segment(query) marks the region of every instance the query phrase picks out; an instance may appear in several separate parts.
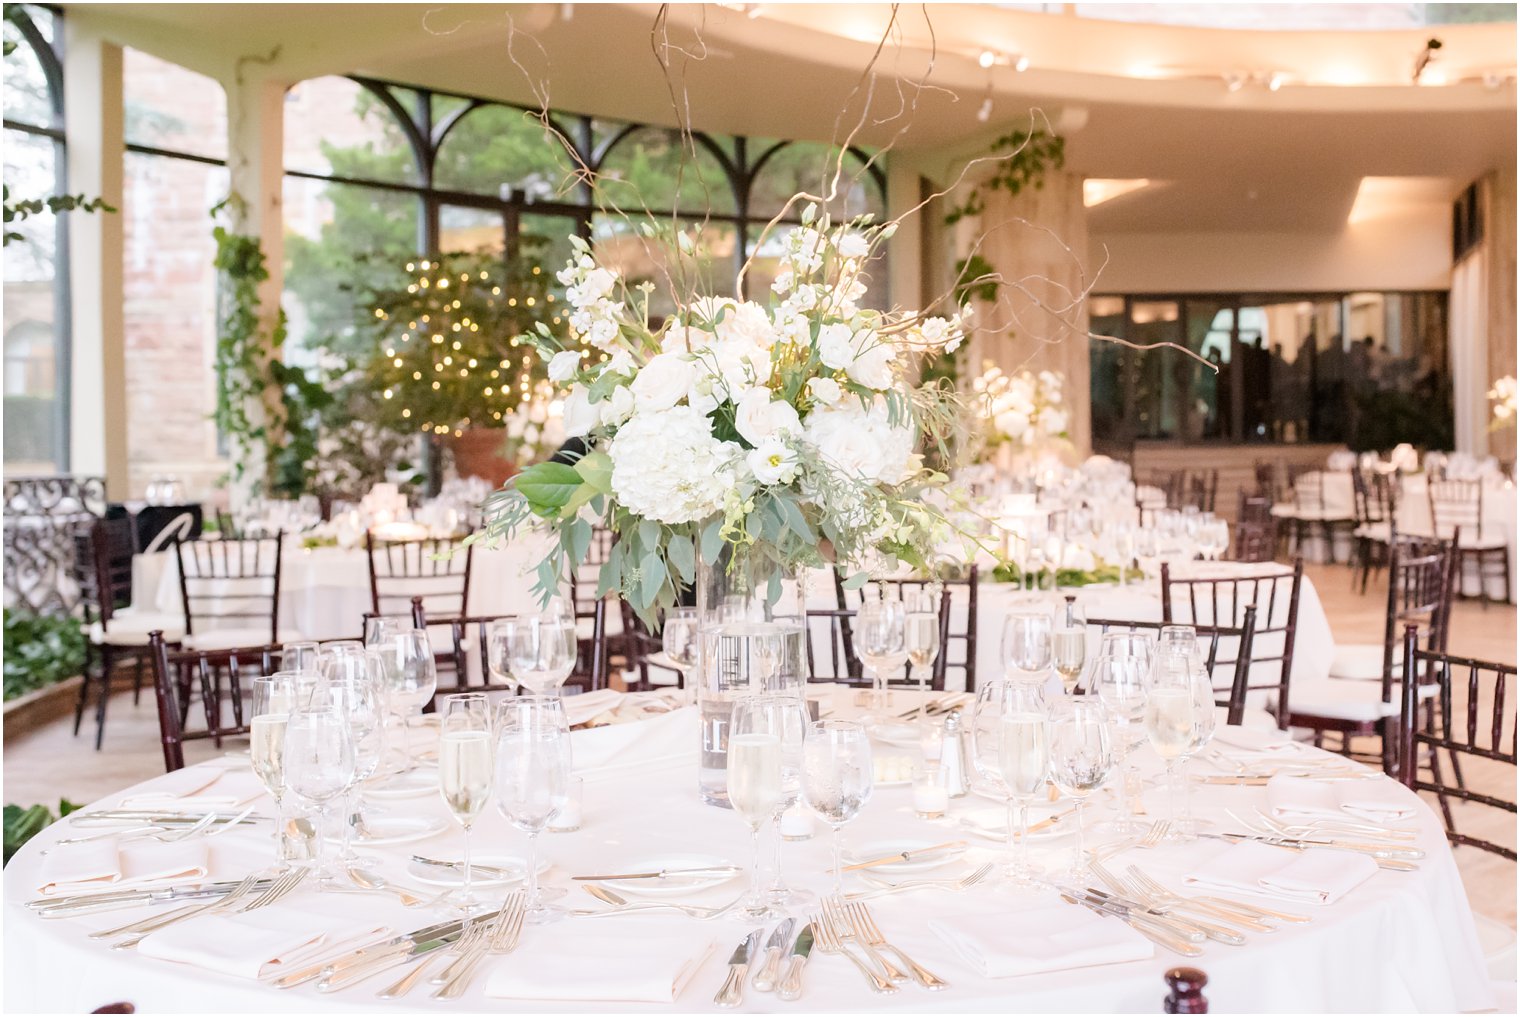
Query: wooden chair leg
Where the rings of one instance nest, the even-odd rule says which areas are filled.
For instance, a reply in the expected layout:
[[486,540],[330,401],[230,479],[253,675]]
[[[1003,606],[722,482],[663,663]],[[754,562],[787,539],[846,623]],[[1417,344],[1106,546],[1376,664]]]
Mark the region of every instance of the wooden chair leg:
[[144,653],[140,650],[134,653],[134,677],[133,698],[134,706],[139,705],[144,675]]
[[73,734],[78,735],[92,682],[97,654],[96,646],[92,643],[87,645],[86,656],[79,693],[76,699],[76,704]]
[[[1449,798],[1444,792],[1436,791],[1438,802],[1442,813],[1448,835],[1455,832],[1455,825]],[[1438,786],[1444,785],[1437,747],[1431,746],[1429,760],[1433,782]]]
[[95,741],[95,747],[98,752],[102,747],[107,705],[111,692],[111,681],[115,662],[113,649],[109,646],[102,646],[102,677],[100,685],[96,711],[97,734]]

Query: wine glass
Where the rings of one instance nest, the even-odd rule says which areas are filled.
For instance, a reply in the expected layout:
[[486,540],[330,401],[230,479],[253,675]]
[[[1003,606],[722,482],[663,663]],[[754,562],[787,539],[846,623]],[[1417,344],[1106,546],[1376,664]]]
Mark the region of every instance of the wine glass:
[[902,601],[893,599],[877,599],[863,602],[857,614],[853,641],[855,652],[861,659],[873,682],[871,707],[880,710],[891,706],[887,686],[890,672],[902,666],[908,659],[906,640],[906,614]]
[[1156,574],[1158,570],[1157,564],[1163,555],[1162,535],[1157,529],[1150,527],[1142,527],[1134,533],[1134,554],[1141,578]]
[[1087,799],[1106,779],[1113,765],[1107,713],[1101,700],[1094,696],[1064,697],[1052,706],[1050,728],[1050,772],[1052,780],[1061,791],[1075,800],[1075,841],[1073,863],[1069,878],[1080,885],[1086,885],[1087,861],[1084,846],[1084,813]]
[[276,855],[277,871],[290,867],[287,851],[285,800],[287,788],[285,776],[285,736],[295,692],[290,674],[277,674],[254,678],[253,708],[249,726],[251,759],[253,771],[274,800],[276,823]]
[[411,713],[420,711],[435,694],[437,683],[436,666],[428,636],[424,631],[412,629],[391,636],[387,642],[379,644],[377,650],[383,665],[384,679],[391,712],[397,717],[403,733],[404,770],[414,767],[411,741]]
[[1131,804],[1129,754],[1145,737],[1144,719],[1149,681],[1148,667],[1137,657],[1102,656],[1095,660],[1089,689],[1106,707],[1113,724],[1114,755],[1119,785],[1119,818],[1112,823],[1112,829],[1121,837],[1133,836],[1141,825],[1134,820]]
[[809,808],[831,826],[833,833],[834,893],[837,897],[842,891],[842,827],[854,818],[870,798],[874,783],[874,773],[870,742],[865,727],[856,721],[821,720],[810,724],[803,746],[802,797]]
[[360,860],[352,846],[353,831],[363,829],[362,796],[358,794],[359,785],[376,772],[384,756],[384,695],[381,663],[378,654],[372,651],[346,654],[324,661],[320,683],[313,683],[311,695],[314,706],[318,699],[326,699],[348,723],[354,758],[354,776],[341,801],[343,822],[338,862],[348,868]]
[[540,888],[538,878],[537,839],[551,818],[562,808],[569,794],[571,755],[569,735],[561,700],[556,696],[530,695],[508,699],[498,704],[495,764],[495,788],[497,809],[514,826],[528,834],[525,882],[527,921],[540,923],[555,919],[560,913],[544,903],[552,894]]
[[1206,560],[1216,561],[1229,549],[1230,535],[1228,522],[1209,515],[1201,526],[1199,532],[1199,546]]
[[1024,609],[1009,613],[1005,619],[1002,638],[1002,647],[1007,677],[1016,680],[1036,680],[1042,677],[1051,662],[1052,617],[1046,610]]
[[321,645],[314,641],[285,642],[282,647],[281,654],[282,670],[312,673],[316,673]]
[[766,920],[777,916],[778,912],[770,904],[762,887],[760,864],[760,833],[764,823],[783,809],[783,737],[786,725],[786,715],[792,708],[793,697],[759,696],[735,702],[731,716],[726,760],[728,801],[734,812],[748,825],[752,835],[752,863],[750,873],[750,892],[742,910],[745,917],[755,920]]
[[[1186,785],[1186,763],[1212,738],[1215,722],[1214,696],[1207,669],[1195,655],[1181,650],[1176,642],[1157,654],[1151,669],[1151,687],[1145,715],[1147,736],[1152,747],[1165,762],[1169,792],[1169,814],[1175,839],[1190,840],[1194,834],[1190,801],[1190,790]],[[1181,782],[1183,802],[1181,815],[1178,809],[1178,786]]]
[[697,663],[698,643],[698,613],[696,607],[673,607],[666,611],[661,634],[663,651],[672,664],[679,670],[679,686],[685,689],[688,670]]
[[379,614],[366,616],[364,627],[364,643],[368,646],[378,646],[387,642],[393,637],[403,632],[416,630],[416,625],[412,616],[399,614]]
[[1141,660],[1145,668],[1149,670],[1155,649],[1155,640],[1148,632],[1119,630],[1103,633],[1100,642],[1099,655],[1126,658],[1132,657]]
[[328,824],[330,803],[344,793],[354,780],[354,752],[348,724],[338,707],[327,696],[317,695],[308,707],[297,705],[290,714],[287,723],[284,746],[285,777],[289,790],[304,803],[318,812],[318,819],[314,864],[319,877],[319,888],[329,887],[332,879],[325,868],[326,838],[322,832]]
[[512,675],[509,648],[509,637],[515,623],[514,618],[504,618],[490,622],[487,628],[486,641],[486,657],[484,664],[494,683],[515,689],[519,684]]
[[1008,860],[1004,875],[1011,886],[1028,886],[1033,874],[1028,855],[1028,809],[1044,786],[1049,767],[1048,716],[1043,694],[1038,686],[1005,680],[991,683],[979,690],[972,718],[973,762],[979,775],[1001,787],[1007,802]]
[[1118,559],[1119,583],[1121,587],[1126,586],[1126,573],[1134,558],[1136,543],[1134,525],[1127,520],[1117,520],[1112,524],[1110,533],[1115,553]]
[[1087,640],[1085,615],[1074,594],[1067,594],[1054,612],[1051,642],[1051,654],[1054,667],[1061,677],[1064,690],[1068,695],[1073,691],[1082,672],[1086,657]]
[[507,657],[511,673],[523,687],[538,695],[555,694],[574,669],[578,653],[578,638],[573,617],[550,611],[517,617],[507,623]]
[[940,652],[940,594],[934,586],[906,593],[905,642],[911,674],[917,671],[919,696],[919,717],[923,718],[927,700],[927,685],[931,666]]
[[464,831],[463,882],[456,903],[458,910],[468,914],[479,909],[480,903],[473,894],[471,859],[471,831],[475,820],[490,798],[493,776],[490,712],[486,696],[482,693],[467,693],[446,697],[442,702],[443,707],[439,748],[439,789],[445,805]]

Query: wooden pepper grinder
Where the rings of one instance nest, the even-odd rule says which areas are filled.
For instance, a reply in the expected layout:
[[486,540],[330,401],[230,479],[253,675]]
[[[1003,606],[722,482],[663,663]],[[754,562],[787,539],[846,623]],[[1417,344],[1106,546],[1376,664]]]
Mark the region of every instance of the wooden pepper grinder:
[[1197,968],[1179,967],[1168,970],[1164,976],[1170,990],[1164,1002],[1164,1012],[1170,1014],[1205,1014],[1209,1012],[1208,1002],[1201,992],[1208,981],[1207,976]]

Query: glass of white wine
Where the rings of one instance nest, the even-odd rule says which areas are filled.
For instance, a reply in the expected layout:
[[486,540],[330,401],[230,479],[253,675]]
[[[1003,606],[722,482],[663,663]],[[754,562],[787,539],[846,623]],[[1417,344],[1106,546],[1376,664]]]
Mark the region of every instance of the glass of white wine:
[[1119,790],[1119,815],[1110,828],[1122,838],[1138,834],[1141,825],[1134,818],[1131,804],[1129,754],[1146,737],[1144,721],[1149,683],[1149,674],[1146,665],[1137,657],[1101,656],[1095,660],[1089,689],[1104,703],[1113,724],[1113,742]]
[[842,832],[844,825],[856,817],[870,798],[874,785],[874,768],[869,737],[864,726],[856,721],[821,720],[810,724],[803,747],[802,796],[809,808],[831,826],[833,833],[834,895],[842,893]]
[[921,589],[905,591],[905,640],[911,673],[917,674],[919,697],[919,717],[923,718],[928,699],[927,688],[932,666],[941,649],[941,622],[940,611],[942,592],[936,584]]
[[439,758],[439,787],[444,803],[464,831],[463,882],[455,902],[456,909],[467,914],[480,910],[481,904],[472,891],[471,832],[476,818],[490,799],[494,773],[492,754],[490,712],[486,696],[482,693],[467,693],[447,697],[443,701]]
[[1039,792],[1044,789],[1049,767],[1048,712],[1040,687],[1005,680],[988,684],[979,691],[972,719],[974,764],[979,774],[1003,789],[1007,804],[1008,858],[1004,876],[1010,885],[1021,888],[1030,885],[1034,874],[1028,854],[1028,810]]
[[1077,601],[1076,594],[1067,594],[1055,609],[1051,639],[1052,662],[1061,679],[1064,690],[1068,695],[1074,690],[1082,673],[1086,658],[1087,640],[1085,615]]
[[286,835],[285,801],[287,788],[285,780],[285,736],[295,691],[290,675],[278,674],[255,678],[253,690],[253,709],[250,721],[250,751],[253,771],[273,799],[276,807],[276,870],[281,871],[290,867],[290,842]]
[[1087,800],[1106,780],[1112,768],[1112,755],[1107,713],[1100,699],[1094,696],[1063,697],[1051,708],[1050,741],[1050,772],[1052,780],[1061,791],[1075,800],[1075,842],[1072,868],[1067,877],[1079,885],[1085,885],[1088,866],[1084,842],[1084,811]]
[[873,688],[870,698],[871,709],[884,710],[891,705],[888,683],[891,672],[902,666],[908,659],[906,640],[906,613],[900,600],[884,598],[864,601],[857,612],[853,636],[853,648],[872,678]]
[[688,670],[697,664],[698,644],[698,610],[694,607],[674,607],[666,610],[661,633],[663,652],[670,662],[678,669],[680,688],[686,688]]
[[793,697],[777,696],[758,696],[735,702],[731,717],[726,765],[728,801],[733,810],[748,826],[752,835],[752,854],[749,895],[741,911],[746,918],[763,921],[777,916],[778,912],[770,903],[762,883],[760,833],[766,821],[776,813],[783,800],[784,744],[785,722]]
[[[1175,644],[1161,649],[1153,661],[1145,719],[1146,733],[1151,746],[1165,762],[1168,788],[1168,815],[1176,839],[1190,839],[1194,834],[1184,816],[1191,809],[1184,805],[1183,813],[1179,811],[1179,783],[1185,780],[1185,765],[1188,758],[1212,737],[1214,718],[1213,694],[1206,671],[1195,667],[1192,655],[1177,649]],[[1206,724],[1206,734],[1199,731],[1200,724]],[[1180,795],[1187,796],[1187,789],[1183,786]]]

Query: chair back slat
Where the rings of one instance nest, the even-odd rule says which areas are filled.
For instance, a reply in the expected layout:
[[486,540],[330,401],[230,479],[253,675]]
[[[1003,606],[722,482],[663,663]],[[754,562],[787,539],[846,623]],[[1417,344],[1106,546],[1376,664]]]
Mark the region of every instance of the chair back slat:
[[[1250,685],[1250,673],[1253,662],[1257,608],[1249,604],[1242,613],[1242,621],[1239,626],[1193,625],[1196,637],[1205,648],[1204,660],[1216,693],[1216,705],[1226,708],[1228,725],[1238,726],[1243,722]],[[1129,632],[1153,631],[1158,636],[1168,622],[1091,618],[1087,620],[1088,627],[1097,626],[1101,635],[1115,630]],[[1233,640],[1233,652],[1228,648]],[[1225,682],[1221,689],[1221,676]]]
[[933,687],[940,691],[946,687],[949,671],[961,671],[964,691],[975,692],[977,688],[978,615],[980,574],[977,565],[971,564],[963,575],[934,580],[914,578],[873,580],[852,594],[844,588],[842,578],[836,569],[834,575],[837,609],[851,613],[836,620],[842,638],[849,647],[850,625],[854,610],[869,596],[891,595],[901,600],[906,590],[921,591],[932,586],[941,587],[940,621],[940,649],[932,670]]
[[1459,528],[1478,541],[1483,540],[1483,508],[1484,486],[1480,480],[1433,480],[1428,481],[1427,492],[1433,529],[1435,536],[1450,539]]
[[465,537],[426,538],[417,540],[391,541],[366,533],[365,543],[368,562],[372,610],[377,614],[407,612],[414,597],[422,596],[432,614],[445,616],[467,616],[474,546],[464,543]]
[[243,619],[268,623],[270,644],[277,640],[278,610],[282,565],[283,532],[278,532],[272,536],[174,541],[187,634],[195,632],[198,622],[202,632],[212,623]]

